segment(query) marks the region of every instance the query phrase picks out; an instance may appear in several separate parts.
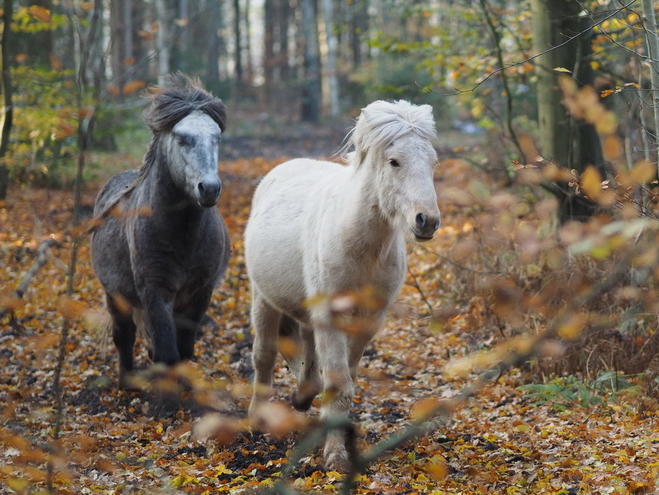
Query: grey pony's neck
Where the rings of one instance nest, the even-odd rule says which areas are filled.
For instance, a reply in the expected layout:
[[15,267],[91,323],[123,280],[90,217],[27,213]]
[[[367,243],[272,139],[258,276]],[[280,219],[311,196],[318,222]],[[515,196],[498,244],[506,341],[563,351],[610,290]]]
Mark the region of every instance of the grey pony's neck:
[[154,144],[155,148],[153,156],[153,162],[149,168],[147,174],[151,176],[149,189],[147,192],[150,198],[150,202],[152,210],[152,214],[166,216],[169,218],[173,217],[195,215],[203,211],[191,202],[183,190],[178,187],[174,182],[170,174],[167,159],[168,153],[166,149],[166,139],[161,135]]

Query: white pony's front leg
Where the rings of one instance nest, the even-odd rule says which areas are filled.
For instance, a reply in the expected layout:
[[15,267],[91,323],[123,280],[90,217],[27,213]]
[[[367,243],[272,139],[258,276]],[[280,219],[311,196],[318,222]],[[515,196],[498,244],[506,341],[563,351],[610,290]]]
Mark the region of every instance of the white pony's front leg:
[[[347,417],[350,406],[355,393],[353,381],[350,373],[349,360],[348,339],[345,333],[339,331],[326,321],[315,323],[315,344],[323,381],[323,403],[321,409],[321,419]],[[325,444],[323,454],[327,467],[333,469],[345,469],[349,463],[348,455],[345,445],[345,432],[336,430],[328,433]]]
[[296,374],[298,381],[297,388],[293,395],[292,400],[293,406],[300,411],[305,411],[310,408],[316,395],[321,391],[322,383],[318,368],[318,362],[315,344],[313,329],[306,326],[301,325],[299,329],[300,337],[299,343],[300,347],[297,361],[298,366]]

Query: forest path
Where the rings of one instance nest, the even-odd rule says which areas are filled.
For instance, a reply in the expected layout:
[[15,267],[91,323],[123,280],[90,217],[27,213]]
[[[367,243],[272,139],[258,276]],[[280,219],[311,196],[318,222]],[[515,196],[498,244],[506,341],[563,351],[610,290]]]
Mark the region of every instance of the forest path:
[[[51,440],[55,399],[52,387],[64,314],[73,321],[62,376],[64,415],[55,481],[59,493],[251,493],[275,483],[302,433],[288,432],[297,420],[285,406],[294,382],[281,360],[275,370],[279,435],[258,433],[245,428],[252,370],[250,361],[249,292],[244,265],[242,238],[252,194],[258,179],[281,160],[272,156],[249,156],[245,149],[261,152],[274,141],[227,140],[227,146],[243,149],[243,156],[222,160],[221,168],[228,177],[219,205],[230,230],[233,249],[229,271],[214,295],[209,313],[214,322],[206,327],[197,345],[195,361],[179,370],[179,378],[188,383],[183,392],[186,407],[170,418],[155,421],[149,414],[148,397],[116,390],[116,354],[103,333],[102,290],[90,267],[88,239],[81,241],[73,301],[64,297],[71,244],[72,192],[12,187],[9,201],[0,208],[0,298],[16,309],[14,322],[0,321],[0,493],[34,493],[45,486],[47,443]],[[523,372],[513,369],[456,413],[451,425],[399,448],[372,465],[358,480],[357,493],[520,493],[565,494],[590,493],[655,493],[659,467],[659,432],[654,411],[644,412],[634,399],[580,408],[577,400],[564,407],[550,403],[536,406],[516,387],[523,383]],[[447,189],[465,191],[474,176],[473,168],[460,159],[447,159],[437,170],[436,180],[443,214],[443,227],[429,244],[409,246],[410,276],[385,326],[367,350],[361,364],[352,416],[358,427],[358,446],[368,448],[409,424],[415,408],[427,398],[453,397],[469,380],[444,377],[443,368],[452,359],[491,346],[502,337],[483,327],[486,310],[478,293],[458,294],[479,283],[470,271],[463,280],[454,278],[456,268],[434,253],[449,255],[473,221],[464,205],[454,202]],[[342,474],[325,470],[317,451],[311,451],[290,480],[297,490],[333,493],[339,489]],[[6,299],[32,266],[40,243],[51,236],[62,242],[29,286],[22,303]],[[435,312],[454,305],[452,314],[437,326],[429,317],[424,296]],[[143,342],[137,342],[137,364],[143,369],[149,365]],[[92,184],[86,190],[83,203],[90,205],[100,184]],[[299,149],[288,140],[285,155]],[[329,137],[318,155],[326,154]],[[309,414],[317,416],[318,400]],[[473,286],[462,284],[470,276]],[[459,298],[470,304],[456,305]]]

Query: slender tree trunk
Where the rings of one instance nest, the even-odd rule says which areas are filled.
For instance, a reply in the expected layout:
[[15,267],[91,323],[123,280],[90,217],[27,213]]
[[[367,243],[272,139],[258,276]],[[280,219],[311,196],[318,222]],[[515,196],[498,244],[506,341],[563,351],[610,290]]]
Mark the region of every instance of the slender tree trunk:
[[329,99],[329,114],[333,117],[339,116],[339,86],[336,68],[337,39],[334,27],[334,18],[332,0],[322,0],[325,21],[325,25],[327,48],[327,75]]
[[302,27],[305,40],[304,51],[304,69],[305,69],[302,110],[302,120],[315,123],[320,121],[322,93],[321,86],[317,20],[316,5],[314,0],[300,0],[302,11]]
[[[642,9],[645,31],[646,41],[651,69],[651,98],[654,114],[654,122],[655,146],[659,141],[659,47],[659,35],[657,31],[657,25],[654,8],[655,1],[651,0],[642,0]],[[659,159],[657,164],[659,168]]]
[[274,66],[275,62],[274,45],[274,31],[275,11],[274,6],[275,0],[264,0],[264,49],[263,64],[264,86],[266,100],[273,96],[274,80]]
[[352,64],[355,69],[359,69],[363,61],[363,38],[368,36],[368,0],[354,0],[351,4],[351,18],[350,41],[352,56]]
[[[188,24],[189,20],[188,13],[188,0],[176,0],[174,36],[175,38],[170,54],[170,71],[181,71],[186,72],[188,69],[188,62],[187,58],[188,54]],[[165,0],[165,6],[169,3]]]
[[240,0],[233,0],[234,18],[234,32],[235,54],[234,63],[235,61],[235,77],[238,82],[243,81],[243,73],[242,46],[241,14],[240,4]]
[[207,57],[207,76],[209,89],[215,92],[219,89],[220,77],[219,64],[221,44],[219,34],[222,24],[222,9],[221,1],[215,1],[211,7],[209,28],[208,33],[209,39]]
[[278,62],[280,78],[281,82],[286,82],[290,78],[289,55],[289,20],[291,13],[290,0],[280,0],[278,17],[279,21],[279,51]]
[[165,0],[155,0],[154,4],[156,17],[158,24],[158,29],[156,33],[156,49],[158,65],[158,69],[157,76],[159,85],[163,85],[165,81],[165,76],[170,73],[170,59],[169,36],[168,30],[169,24],[169,20],[168,11],[165,4]]
[[5,157],[8,150],[9,140],[13,119],[13,95],[11,71],[11,61],[12,59],[9,47],[10,43],[11,31],[9,28],[13,14],[13,0],[4,0],[3,11],[3,31],[1,41],[1,77],[0,81],[3,98],[3,110],[0,116],[0,124],[2,128],[0,134],[0,200],[6,199],[9,180],[9,172]]
[[245,0],[244,15],[243,14],[244,22],[244,31],[245,35],[244,39],[246,72],[247,82],[251,84],[253,81],[254,70],[253,63],[253,57],[251,39],[250,32],[251,34],[251,22],[250,18],[251,4],[251,0]]
[[[584,122],[576,122],[569,115],[562,103],[563,96],[558,86],[558,77],[560,73],[553,69],[560,68],[568,69],[580,83],[587,84],[592,83],[593,73],[588,62],[590,51],[590,37],[585,34],[578,34],[586,31],[588,18],[580,15],[580,3],[572,0],[531,0],[532,14],[533,44],[534,52],[544,54],[536,58],[538,113],[540,133],[539,141],[542,155],[560,166],[582,172],[590,165],[596,166],[603,175],[606,166],[602,158],[600,139],[592,125]],[[565,183],[552,188],[561,203],[559,215],[563,221],[572,218],[586,218],[594,212],[594,205],[573,194]]]

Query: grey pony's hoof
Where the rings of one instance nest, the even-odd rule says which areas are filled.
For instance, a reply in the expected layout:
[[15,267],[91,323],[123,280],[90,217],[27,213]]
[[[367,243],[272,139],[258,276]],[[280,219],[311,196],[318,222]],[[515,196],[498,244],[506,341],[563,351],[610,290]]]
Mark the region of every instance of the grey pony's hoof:
[[147,414],[155,419],[166,419],[175,416],[177,412],[181,409],[181,402],[179,397],[177,394],[154,392],[150,398],[150,406]]

